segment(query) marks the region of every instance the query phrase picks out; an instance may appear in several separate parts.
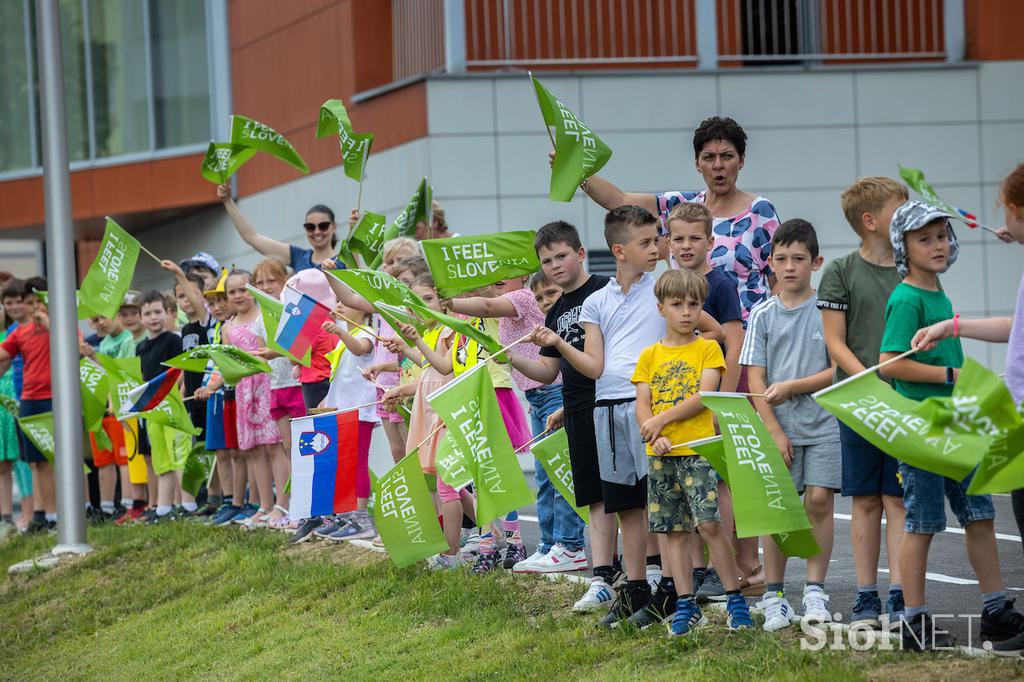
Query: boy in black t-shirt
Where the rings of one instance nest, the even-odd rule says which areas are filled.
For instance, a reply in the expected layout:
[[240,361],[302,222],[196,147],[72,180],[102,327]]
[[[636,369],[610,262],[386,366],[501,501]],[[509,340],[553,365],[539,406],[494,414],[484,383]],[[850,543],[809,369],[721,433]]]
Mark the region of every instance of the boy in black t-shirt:
[[[182,353],[182,339],[177,333],[166,331],[167,321],[172,313],[162,294],[156,290],[145,293],[141,308],[142,322],[148,337],[137,345],[136,351],[140,361],[143,381],[150,381],[167,369],[162,363]],[[145,425],[147,452],[143,450],[149,471],[150,481],[157,480],[156,493],[154,497],[154,487],[150,484],[150,500],[157,499],[157,508],[147,513],[147,521],[153,521],[168,516],[172,510],[174,498],[179,484],[176,471],[180,471],[181,465],[175,463],[173,453],[173,432],[169,432],[161,425],[148,420]]]
[[[591,588],[573,607],[574,611],[592,611],[610,607],[614,599],[613,585],[615,574],[612,563],[617,531],[614,515],[605,515],[593,417],[595,402],[595,382],[579,372],[553,348],[540,348],[541,361],[534,361],[517,354],[509,354],[513,366],[525,375],[537,381],[549,384],[562,372],[564,424],[568,440],[576,506],[590,506],[590,536],[594,567]],[[546,277],[562,288],[563,293],[547,313],[545,325],[574,347],[582,351],[585,337],[578,320],[583,300],[609,283],[608,277],[587,274],[583,266],[586,254],[575,227],[562,220],[544,225],[537,233],[534,243]],[[555,412],[549,420],[548,428],[557,427]]]

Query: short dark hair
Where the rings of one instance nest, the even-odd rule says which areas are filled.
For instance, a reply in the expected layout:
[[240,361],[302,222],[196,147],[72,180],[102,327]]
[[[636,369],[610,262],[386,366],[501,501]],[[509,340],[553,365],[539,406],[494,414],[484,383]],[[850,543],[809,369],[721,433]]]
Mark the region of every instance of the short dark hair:
[[743,129],[733,118],[715,116],[703,120],[694,132],[693,143],[695,158],[698,158],[705,145],[716,140],[722,140],[732,143],[741,157],[745,156],[747,136]]
[[21,292],[21,296],[36,295],[36,291],[48,291],[48,284],[46,279],[40,276],[35,276],[26,279],[22,283]]
[[[308,216],[313,213],[325,213],[329,218],[330,222],[335,223],[335,215],[332,209],[322,204],[316,204],[306,211],[305,216]],[[331,247],[336,247],[338,243],[338,239],[335,233],[332,237]]]
[[608,212],[604,222],[604,234],[609,250],[616,244],[622,244],[627,241],[633,228],[652,224],[658,226],[658,221],[656,217],[644,208],[633,205],[622,205]]
[[806,246],[812,258],[817,258],[819,254],[819,244],[814,226],[809,221],[799,218],[795,218],[784,221],[777,229],[771,241],[773,247],[778,246],[788,246],[794,243],[801,243]]
[[539,248],[546,247],[550,248],[553,244],[560,243],[565,243],[576,252],[583,246],[577,228],[570,223],[560,220],[543,225],[538,231],[535,238],[535,249],[539,252]]
[[156,302],[161,303],[162,307],[168,312],[172,312],[171,308],[168,306],[168,302],[163,293],[156,290],[148,290],[143,295],[140,307],[149,304]]
[[23,282],[17,278],[12,278],[5,283],[0,291],[0,298],[23,298]]
[[552,285],[551,280],[546,276],[542,269],[531,276],[529,284],[530,288],[535,291],[540,288]]

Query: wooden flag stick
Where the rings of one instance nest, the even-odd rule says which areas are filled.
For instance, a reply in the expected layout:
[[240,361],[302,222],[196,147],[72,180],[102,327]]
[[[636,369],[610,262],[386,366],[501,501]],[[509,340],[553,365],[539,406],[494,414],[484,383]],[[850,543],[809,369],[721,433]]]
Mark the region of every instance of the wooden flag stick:
[[[544,125],[545,129],[548,134],[553,150],[556,150],[556,145],[555,140],[548,125],[546,121],[544,121]],[[533,84],[533,80],[532,71],[528,71],[528,76],[531,81],[531,85]],[[543,119],[543,110],[542,112],[542,121]]]
[[417,444],[413,451],[415,451],[425,443],[428,441],[442,429],[445,428],[445,424],[442,422],[422,440]]
[[483,362],[489,362],[500,356],[513,347],[528,340],[532,337],[532,333],[525,335],[522,337],[485,358]]
[[139,242],[139,249],[148,255],[155,260],[158,264],[162,264],[163,260],[158,257]]
[[380,341],[384,342],[384,339],[362,324],[358,323],[344,315],[333,311],[331,313],[331,317],[337,320],[342,320],[351,324],[362,330],[367,332]]
[[[368,146],[364,139],[364,151],[362,159],[359,184],[357,198],[357,205],[356,207],[357,215],[361,215],[361,204],[363,192],[363,185],[365,178],[365,173],[369,152]],[[351,235],[352,230],[350,227],[349,235]]]
[[545,430],[520,447],[515,449],[514,452],[518,453],[527,449],[534,444],[539,441],[546,437],[550,434],[549,430],[545,429]]

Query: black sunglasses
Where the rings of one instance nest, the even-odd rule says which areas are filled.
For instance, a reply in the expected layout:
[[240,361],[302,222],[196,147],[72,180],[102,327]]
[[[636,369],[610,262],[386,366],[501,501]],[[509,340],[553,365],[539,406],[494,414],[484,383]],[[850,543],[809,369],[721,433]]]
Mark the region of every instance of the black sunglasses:
[[322,232],[328,231],[333,222],[329,222],[311,223],[304,223],[304,227],[306,231],[311,233],[316,229]]

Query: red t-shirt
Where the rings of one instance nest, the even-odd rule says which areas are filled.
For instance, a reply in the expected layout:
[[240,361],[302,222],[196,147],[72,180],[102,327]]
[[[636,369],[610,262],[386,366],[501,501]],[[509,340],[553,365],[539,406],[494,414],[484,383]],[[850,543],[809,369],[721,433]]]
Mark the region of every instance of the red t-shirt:
[[47,400],[52,398],[49,338],[49,331],[34,322],[18,326],[0,345],[11,357],[21,354],[24,362],[22,400]]
[[300,383],[316,383],[330,378],[331,370],[330,362],[326,357],[327,353],[333,351],[339,338],[320,328],[313,343],[311,355],[311,363],[310,367],[300,366]]

